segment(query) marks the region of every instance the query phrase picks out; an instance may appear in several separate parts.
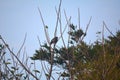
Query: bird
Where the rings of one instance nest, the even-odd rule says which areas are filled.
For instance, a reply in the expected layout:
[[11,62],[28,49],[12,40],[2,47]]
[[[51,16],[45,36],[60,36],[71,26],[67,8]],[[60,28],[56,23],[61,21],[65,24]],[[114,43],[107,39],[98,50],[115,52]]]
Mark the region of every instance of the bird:
[[55,37],[51,40],[50,45],[52,44],[56,44],[58,40],[58,37]]

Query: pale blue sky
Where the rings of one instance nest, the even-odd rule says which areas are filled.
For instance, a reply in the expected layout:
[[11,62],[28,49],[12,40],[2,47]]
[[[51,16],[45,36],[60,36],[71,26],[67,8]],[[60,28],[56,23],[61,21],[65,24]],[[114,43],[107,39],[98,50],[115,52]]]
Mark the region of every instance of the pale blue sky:
[[[24,38],[26,32],[27,34],[27,39],[25,45],[28,53],[31,55],[36,51],[34,50],[39,48],[37,37],[38,36],[39,36],[41,41],[42,42],[46,41],[45,40],[43,27],[38,10],[37,8],[39,7],[40,8],[46,24],[49,26],[49,31],[51,38],[52,38],[54,34],[53,34],[56,21],[56,17],[55,6],[59,7],[58,6],[59,4],[59,0],[0,0],[0,35],[7,41],[11,48],[16,48],[18,49],[14,51],[17,51],[21,44]],[[102,21],[104,20],[108,26],[110,30],[112,30],[113,34],[116,30],[120,29],[120,24],[119,26],[118,22],[120,19],[120,0],[63,0],[61,9],[62,15],[63,23],[65,22],[65,19],[63,10],[65,9],[68,17],[71,16],[72,16],[72,18],[71,22],[72,22],[76,25],[78,25],[78,21],[77,12],[80,7],[81,27],[84,31],[85,29],[90,17],[92,16],[92,21],[88,31],[87,38],[86,36],[85,41],[89,42],[90,41],[94,41],[96,38],[96,33],[97,31],[101,31],[102,25]],[[107,35],[109,35],[108,31],[104,33]],[[63,27],[64,27],[65,24],[63,24]]]

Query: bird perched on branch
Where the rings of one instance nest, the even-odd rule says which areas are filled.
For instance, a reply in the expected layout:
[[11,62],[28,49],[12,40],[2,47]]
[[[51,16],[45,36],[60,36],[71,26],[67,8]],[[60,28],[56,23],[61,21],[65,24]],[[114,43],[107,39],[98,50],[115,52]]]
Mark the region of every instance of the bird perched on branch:
[[56,44],[58,40],[58,37],[55,37],[51,40],[50,45],[52,44]]

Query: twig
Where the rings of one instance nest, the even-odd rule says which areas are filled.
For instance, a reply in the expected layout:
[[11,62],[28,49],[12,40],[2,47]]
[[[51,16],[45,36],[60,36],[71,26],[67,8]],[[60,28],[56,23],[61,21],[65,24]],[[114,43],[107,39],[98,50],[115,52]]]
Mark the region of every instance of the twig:
[[[68,26],[70,25],[70,22],[67,17],[66,12],[64,9],[64,13],[66,21]],[[71,21],[71,16],[70,19]]]
[[[65,31],[68,25],[67,23],[65,26],[65,27],[58,40],[61,38]],[[68,23],[71,19],[71,16],[68,21]]]
[[84,35],[81,39],[80,42],[82,41],[87,33],[88,29],[92,19],[92,17],[90,17],[90,19],[86,27],[86,29]]
[[[46,71],[47,71],[48,74],[48,70],[45,65],[43,65],[42,61],[40,61],[41,62],[42,69],[45,75],[46,74]],[[39,42],[40,48],[42,46],[39,37],[37,37]],[[47,76],[46,76],[46,79],[47,79]],[[45,70],[47,70],[45,71]]]
[[[65,42],[63,36],[63,34],[66,28],[65,28],[63,32],[62,33],[62,29],[61,16],[61,10],[60,13],[60,17],[57,18],[59,18],[60,28],[60,33],[61,35],[58,40],[61,38],[62,38],[62,40],[64,47],[66,47]],[[55,8],[57,14],[57,10],[55,6]],[[67,27],[67,26],[66,25],[66,27]]]
[[60,0],[60,2],[57,15],[57,20],[55,29],[54,36],[55,38],[56,36],[57,30],[59,17],[60,13],[61,6],[62,0]]
[[115,36],[109,29],[104,21],[103,20],[103,24],[105,28],[106,28],[108,32],[118,40],[120,40],[120,38]]
[[103,80],[105,80],[106,74],[105,75],[106,71],[106,63],[105,65],[106,61],[106,55],[104,43],[104,24],[103,22],[102,34],[102,41],[103,53],[103,71],[102,76]]
[[9,47],[8,44],[6,44],[6,43],[2,37],[1,38],[1,39],[4,44],[5,45],[6,45],[6,46],[9,51],[17,60],[20,64],[25,70],[26,71],[33,77],[37,80],[39,80],[33,73],[29,71],[19,59]]
[[78,7],[78,24],[80,30],[80,9]]
[[[53,69],[52,71],[53,67],[54,55],[54,51],[56,43],[55,45],[54,43],[53,50],[51,46],[50,47],[51,58],[50,61],[50,67],[49,71],[48,80],[50,80],[50,79],[52,76]],[[60,0],[58,11],[57,16],[57,20],[55,29],[54,36],[55,38],[56,36],[57,30],[59,17],[60,13],[61,6],[62,0]]]
[[25,43],[27,35],[27,34],[26,32],[24,39],[24,40],[20,48],[17,53],[17,55],[19,55]]
[[47,31],[46,30],[46,26],[43,19],[40,9],[38,8],[39,13],[42,20],[43,26],[44,26],[44,30],[47,42],[48,42],[49,45],[50,43],[50,39]]
[[[48,72],[49,72],[45,65],[43,67],[42,60],[41,63],[44,73],[46,73],[45,70]],[[40,41],[39,37],[37,37],[39,42],[40,48],[42,46]],[[44,70],[44,68],[45,68],[45,69]]]
[[[70,25],[70,24],[71,16],[69,21],[66,14],[66,13],[65,9],[64,12],[64,13],[66,21],[68,26]],[[67,47],[69,47],[69,45],[70,35],[68,35],[68,43]],[[69,26],[68,28],[68,33],[70,31],[70,27]]]
[[[70,58],[68,48],[67,51],[68,63],[66,63],[68,66],[68,70],[70,74],[70,80],[73,80],[73,75],[70,73],[72,73],[71,70],[71,66],[72,68],[71,63],[70,59],[71,60]],[[70,20],[69,22],[65,11],[64,9],[64,12],[65,16],[68,26],[70,25]],[[68,43],[67,47],[69,48],[69,46],[70,42],[69,44],[70,39],[70,35],[68,35]],[[72,28],[68,27],[68,32],[72,30],[70,29]]]
[[22,63],[24,63],[25,55],[25,49],[26,51],[25,47],[24,50],[22,59]]

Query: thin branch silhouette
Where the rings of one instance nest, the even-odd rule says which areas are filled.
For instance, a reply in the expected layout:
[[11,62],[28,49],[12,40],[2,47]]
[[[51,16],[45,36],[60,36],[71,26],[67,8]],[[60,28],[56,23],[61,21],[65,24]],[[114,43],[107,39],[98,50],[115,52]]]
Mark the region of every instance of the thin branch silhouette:
[[118,40],[120,40],[120,38],[115,36],[109,29],[104,21],[103,20],[103,24],[109,33],[113,36]]
[[10,48],[9,46],[2,37],[1,35],[1,39],[4,44],[9,51],[17,60],[20,64],[25,70],[26,71],[34,78],[37,80],[39,80],[33,73],[28,70],[25,66],[19,59],[15,54]]
[[57,14],[57,18],[55,30],[54,35],[54,37],[56,37],[58,24],[60,12],[61,8],[62,0],[60,0],[59,6]]
[[42,20],[43,26],[44,26],[44,30],[46,38],[47,41],[50,46],[50,40],[47,30],[46,26],[43,19],[42,14],[39,8],[38,9],[39,13]]
[[80,9],[78,7],[78,24],[80,30]]

